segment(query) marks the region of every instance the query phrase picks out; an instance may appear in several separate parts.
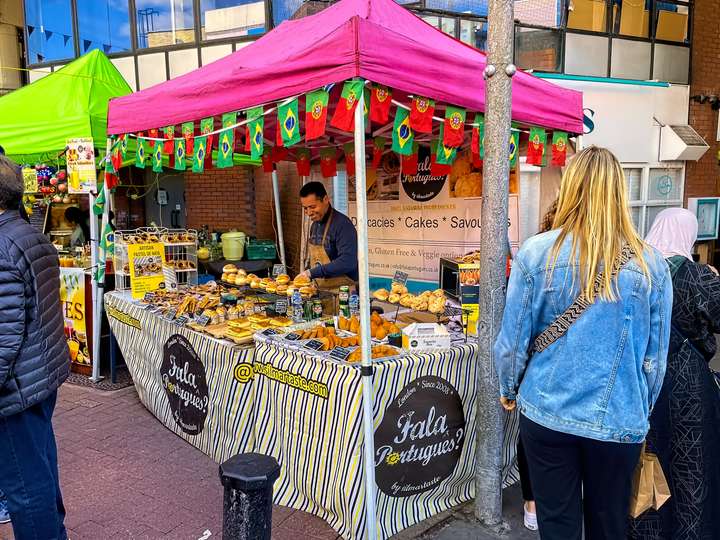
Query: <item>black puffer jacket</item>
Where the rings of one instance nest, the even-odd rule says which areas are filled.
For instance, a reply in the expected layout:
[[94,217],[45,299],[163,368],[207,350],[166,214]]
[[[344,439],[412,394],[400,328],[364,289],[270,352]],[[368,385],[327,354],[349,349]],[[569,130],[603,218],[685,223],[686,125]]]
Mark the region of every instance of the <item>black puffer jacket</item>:
[[0,216],[0,417],[15,414],[45,399],[60,386],[69,375],[69,355],[64,333],[64,323],[59,294],[59,265],[57,251],[47,239],[19,216],[18,211],[5,211]]

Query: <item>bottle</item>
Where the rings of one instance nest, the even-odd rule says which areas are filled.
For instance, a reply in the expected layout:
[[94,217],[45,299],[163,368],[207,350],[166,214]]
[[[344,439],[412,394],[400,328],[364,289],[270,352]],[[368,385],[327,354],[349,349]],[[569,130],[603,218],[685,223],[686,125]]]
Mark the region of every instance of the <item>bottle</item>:
[[321,319],[323,315],[323,309],[322,302],[319,300],[314,300],[312,303],[312,317],[314,320]]
[[349,299],[349,309],[351,316],[359,316],[359,303],[360,303],[358,294],[352,294]]
[[293,322],[298,323],[302,323],[304,320],[304,313],[302,297],[299,290],[295,290],[292,296],[292,316]]
[[339,289],[339,293],[338,297],[339,303],[339,314],[346,318],[350,318],[349,297],[349,286],[341,286]]

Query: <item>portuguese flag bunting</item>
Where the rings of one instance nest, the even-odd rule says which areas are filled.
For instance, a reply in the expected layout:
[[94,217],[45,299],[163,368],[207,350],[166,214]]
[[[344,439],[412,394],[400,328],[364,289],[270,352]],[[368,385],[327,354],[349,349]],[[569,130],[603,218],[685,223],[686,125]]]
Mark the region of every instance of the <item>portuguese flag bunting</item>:
[[533,165],[542,166],[543,160],[543,156],[545,148],[547,135],[544,129],[535,127],[530,128],[527,156],[527,163]]
[[110,160],[112,164],[114,172],[116,172],[121,168],[122,164],[121,146],[121,142],[119,141],[113,141],[113,145],[112,147]]
[[372,168],[376,169],[379,167],[385,147],[387,142],[385,137],[378,136],[373,139],[373,147]]
[[201,120],[200,127],[200,132],[202,135],[206,135],[214,130],[214,117],[209,117]]
[[553,133],[552,150],[552,165],[561,167],[565,165],[566,161],[568,141],[568,133],[561,131],[556,131]]
[[464,138],[464,129],[466,117],[466,113],[465,109],[452,106],[446,106],[445,120],[443,126],[444,136],[442,140],[443,144],[448,147],[459,147],[463,144]]
[[388,87],[380,85],[374,85],[372,89],[370,107],[370,121],[376,123],[383,125],[387,124],[389,121],[389,115],[392,102],[392,92]]
[[296,98],[289,102],[278,107],[278,123],[281,134],[282,146],[289,147],[299,143],[301,139],[298,112],[298,99]]
[[438,154],[437,150],[441,143],[440,140],[436,140],[433,144],[433,148],[431,154],[431,176],[439,177],[446,176],[450,174],[452,170],[452,166],[448,164],[442,164],[438,162]]
[[287,160],[289,153],[289,149],[285,148],[281,146],[275,146],[272,148],[271,157],[273,163],[278,163]]
[[306,94],[305,137],[307,141],[313,140],[321,137],[325,134],[329,96],[328,92],[322,89]]
[[155,139],[159,138],[159,131],[157,128],[153,128],[148,131],[148,136],[151,140],[148,141],[151,149],[154,149],[155,145],[157,141],[153,139]]
[[273,171],[272,151],[270,147],[265,147],[263,153],[262,158],[262,168],[265,173],[272,173]]
[[244,150],[246,154],[250,154],[252,149],[251,139],[250,126],[249,124],[246,124],[245,131],[245,139]]
[[413,146],[413,152],[410,154],[401,156],[401,170],[402,174],[409,176],[413,176],[417,175],[418,171],[418,143],[414,141]]
[[145,168],[146,148],[146,142],[144,137],[138,137],[137,142],[136,157],[135,166],[139,168]]
[[174,152],[174,156],[175,160],[174,167],[177,170],[186,170],[186,164],[185,160],[186,156],[186,142],[184,138],[175,139]]
[[186,154],[191,155],[193,154],[194,138],[194,132],[195,130],[193,122],[187,122],[182,124],[181,129],[182,135],[185,140],[185,148]]
[[444,141],[446,140],[445,135],[445,124],[441,124],[438,141],[436,148],[437,158],[437,163],[443,165],[451,165],[454,161],[457,155],[457,148],[455,147],[447,146]]
[[520,132],[516,129],[511,130],[509,150],[509,159],[511,167],[515,167],[518,161],[519,147]]
[[432,126],[434,111],[435,113],[435,101],[431,99],[419,96],[414,98],[411,104],[410,117],[409,122],[412,129],[420,133],[432,133],[433,126]]
[[344,153],[346,165],[346,174],[349,176],[355,176],[355,154],[354,145],[353,141],[348,143],[344,144]]
[[414,134],[409,122],[410,111],[398,106],[396,113],[393,130],[392,143],[392,147],[393,151],[401,155],[411,155],[413,148]]
[[[109,190],[115,187],[119,181],[117,174],[117,171],[114,166],[112,159],[112,155],[106,156],[105,163],[104,177],[104,181]],[[111,150],[115,138],[110,137],[110,144]]]
[[352,132],[354,128],[354,115],[356,106],[363,95],[364,84],[364,80],[352,80],[345,83],[333,117],[330,124],[334,127],[343,131]]
[[250,152],[252,159],[258,160],[262,158],[264,146],[264,125],[263,106],[247,109],[247,117],[250,121],[248,124],[248,132],[250,136]]
[[337,155],[336,150],[333,146],[332,148],[322,148],[320,151],[320,157],[321,173],[324,178],[331,178],[337,176]]
[[163,137],[165,141],[163,144],[163,153],[168,156],[173,155],[174,147],[174,136],[175,126],[173,125],[162,128]]
[[198,136],[195,140],[192,167],[192,171],[196,173],[203,173],[205,162],[208,152],[207,146],[208,142],[208,135]]
[[297,148],[295,152],[296,152],[296,164],[298,175],[302,177],[306,177],[310,175],[311,169],[311,154],[309,148]]
[[163,145],[159,144],[156,144],[154,150],[153,148],[152,169],[155,172],[163,172],[162,163]]
[[219,134],[217,161],[216,166],[219,168],[233,167],[233,129],[224,129]]

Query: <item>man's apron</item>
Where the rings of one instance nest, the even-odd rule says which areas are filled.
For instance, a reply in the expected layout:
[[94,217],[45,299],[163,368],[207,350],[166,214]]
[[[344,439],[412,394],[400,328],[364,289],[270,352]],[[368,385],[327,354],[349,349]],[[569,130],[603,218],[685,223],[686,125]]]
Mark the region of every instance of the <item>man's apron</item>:
[[[313,268],[317,265],[325,265],[330,263],[331,261],[325,248],[325,244],[330,225],[334,215],[334,209],[331,209],[331,213],[325,226],[323,236],[320,244],[314,244],[309,237],[307,243],[309,268]],[[352,288],[357,284],[345,274],[343,276],[331,278],[316,278],[317,286],[322,290],[330,292],[337,293],[340,287],[346,285]]]

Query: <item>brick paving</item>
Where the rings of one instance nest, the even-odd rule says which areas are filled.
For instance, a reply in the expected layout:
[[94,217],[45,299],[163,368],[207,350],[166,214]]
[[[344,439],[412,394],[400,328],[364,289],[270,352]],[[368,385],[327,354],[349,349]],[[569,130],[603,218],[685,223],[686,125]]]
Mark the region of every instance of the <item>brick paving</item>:
[[[177,540],[218,539],[222,538],[222,491],[215,462],[167,429],[144,408],[133,387],[113,392],[105,392],[66,384],[60,389],[54,424],[58,442],[61,485],[67,510],[66,524],[70,540],[170,539]],[[276,506],[273,513],[273,539],[335,540],[338,536],[323,520],[302,512]],[[0,525],[0,540],[13,540],[12,528],[8,525]]]

